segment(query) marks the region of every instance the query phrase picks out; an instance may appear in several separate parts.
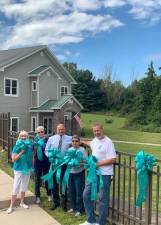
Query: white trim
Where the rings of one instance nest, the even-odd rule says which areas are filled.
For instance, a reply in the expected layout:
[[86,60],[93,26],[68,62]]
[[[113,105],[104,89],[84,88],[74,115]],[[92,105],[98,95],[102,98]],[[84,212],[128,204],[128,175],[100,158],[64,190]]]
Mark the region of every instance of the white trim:
[[40,94],[39,87],[40,81],[39,83],[40,80],[38,76],[37,78],[37,107],[39,107],[40,101]]
[[47,46],[43,46],[42,48],[36,50],[31,53],[24,56],[20,58],[5,65],[0,68],[0,69],[4,69],[3,70],[10,66],[15,64],[33,55],[34,54],[47,48]]
[[12,119],[17,119],[17,131],[15,132],[19,132],[19,122],[20,118],[18,117],[10,117],[10,131],[12,131]]
[[[69,86],[62,85],[64,86],[60,86],[60,98],[61,97],[65,95],[68,95],[68,90],[69,92],[68,87]],[[65,94],[63,95],[61,95],[62,91],[61,90],[63,88],[67,88],[67,93],[63,93]]]
[[[51,119],[52,120],[52,124],[53,122],[53,117],[51,116],[43,116],[43,126],[45,129],[44,123],[44,119],[47,119],[47,130],[48,128],[49,130],[49,119]],[[51,134],[53,133],[53,124],[51,126],[51,133],[48,133],[48,130],[47,131],[47,134]]]
[[[17,97],[19,97],[19,80],[15,78],[4,77],[4,96]],[[17,81],[17,91],[16,89],[17,93],[16,95],[12,94],[6,94],[5,91],[5,80],[10,80],[12,85],[12,81]],[[11,86],[10,86],[11,88],[13,87]]]
[[36,115],[37,119],[37,126],[39,126],[39,115],[38,111]]
[[[37,121],[36,116],[31,116],[31,127],[31,131],[35,132],[36,130],[37,125]],[[35,119],[35,130],[32,129],[33,127],[33,119]]]
[[[36,80],[32,81],[32,85],[31,83],[32,87],[32,91],[35,92],[37,91],[37,81]],[[36,89],[34,89],[34,82],[36,85]]]
[[63,66],[59,61],[54,54],[53,55],[48,47],[47,45],[45,50],[47,50],[47,53],[53,62],[57,64],[54,65],[59,67],[58,68],[64,72],[63,75],[64,77],[64,73],[68,75],[68,77],[72,80],[70,82],[73,84],[77,84],[77,83],[71,75]]

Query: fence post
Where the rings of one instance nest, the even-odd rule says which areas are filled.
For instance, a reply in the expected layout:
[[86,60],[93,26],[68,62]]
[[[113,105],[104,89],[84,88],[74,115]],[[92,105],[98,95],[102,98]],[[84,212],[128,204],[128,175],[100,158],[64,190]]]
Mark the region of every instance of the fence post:
[[10,159],[10,112],[8,112],[7,119],[7,143],[8,157],[8,163]]
[[145,223],[146,225],[150,225],[151,224],[151,220],[152,206],[152,173],[150,172],[149,171],[148,176],[149,180],[147,192],[147,197],[145,205]]

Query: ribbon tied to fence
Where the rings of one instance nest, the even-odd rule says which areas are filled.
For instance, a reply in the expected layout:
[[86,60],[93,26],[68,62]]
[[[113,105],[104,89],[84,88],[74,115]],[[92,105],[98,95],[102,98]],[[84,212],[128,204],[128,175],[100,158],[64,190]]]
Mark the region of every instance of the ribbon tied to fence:
[[151,170],[152,172],[153,166],[157,165],[156,164],[156,160],[154,156],[149,154],[145,154],[143,150],[139,152],[138,152],[135,158],[136,167],[138,178],[139,191],[136,203],[137,206],[141,207],[142,203],[146,201],[147,191],[149,179],[148,178],[148,174]]

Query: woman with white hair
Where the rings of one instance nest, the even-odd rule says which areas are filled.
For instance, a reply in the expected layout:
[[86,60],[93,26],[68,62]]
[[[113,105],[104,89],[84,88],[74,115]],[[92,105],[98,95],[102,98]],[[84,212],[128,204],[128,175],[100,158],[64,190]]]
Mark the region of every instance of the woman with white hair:
[[[45,136],[44,131],[44,127],[42,126],[38,126],[36,129],[36,135],[34,139],[34,160],[35,178],[35,189],[36,203],[39,204],[40,202],[40,193],[41,195],[40,189],[42,182],[42,181],[41,177],[46,174],[48,173],[50,165],[47,157],[45,154],[45,150],[46,144],[48,139]],[[48,184],[46,180],[45,184],[46,192],[48,197],[48,201],[50,201],[52,200],[51,196],[51,192],[48,188]]]
[[10,206],[7,210],[7,213],[11,213],[13,210],[13,206],[19,192],[20,192],[20,207],[27,209],[30,207],[24,203],[25,192],[27,191],[30,177],[30,173],[32,169],[32,146],[30,141],[28,137],[28,133],[24,130],[19,133],[18,141],[17,139],[16,143],[13,148],[12,153],[12,158],[14,174],[14,180],[12,194]]

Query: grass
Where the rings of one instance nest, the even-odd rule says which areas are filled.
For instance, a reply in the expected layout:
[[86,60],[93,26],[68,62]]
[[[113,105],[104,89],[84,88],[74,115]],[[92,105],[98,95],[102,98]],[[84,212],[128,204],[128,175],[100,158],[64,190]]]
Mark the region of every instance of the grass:
[[[138,142],[145,143],[161,144],[161,134],[159,133],[153,133],[137,131],[133,131],[125,129],[124,130],[124,125],[126,121],[126,118],[113,116],[105,115],[101,115],[89,113],[82,113],[81,116],[82,121],[84,125],[84,127],[85,137],[92,138],[93,136],[91,128],[92,124],[96,122],[99,122],[103,124],[105,134],[113,140],[122,141]],[[138,150],[142,149],[146,151],[148,153],[155,154],[155,156],[160,157],[161,157],[161,147],[153,146],[142,145],[138,144],[139,145],[120,143],[115,143],[116,150],[121,151],[134,153],[138,152]],[[112,121],[112,123],[106,123],[107,119]]]
[[[53,211],[50,210],[51,204],[51,203],[47,201],[47,197],[44,188],[41,188],[41,200],[40,207],[44,209],[47,212],[62,225],[73,225],[71,224],[77,225],[85,221],[85,215],[80,216],[79,219],[77,216],[76,218],[74,214],[68,214],[62,211],[61,208],[59,208]],[[0,150],[0,169],[4,171],[8,174],[13,177],[13,172],[11,166],[8,164],[7,159],[7,151],[1,151],[1,148]],[[34,194],[34,184],[33,180],[30,179],[29,188],[29,190],[33,192]]]

